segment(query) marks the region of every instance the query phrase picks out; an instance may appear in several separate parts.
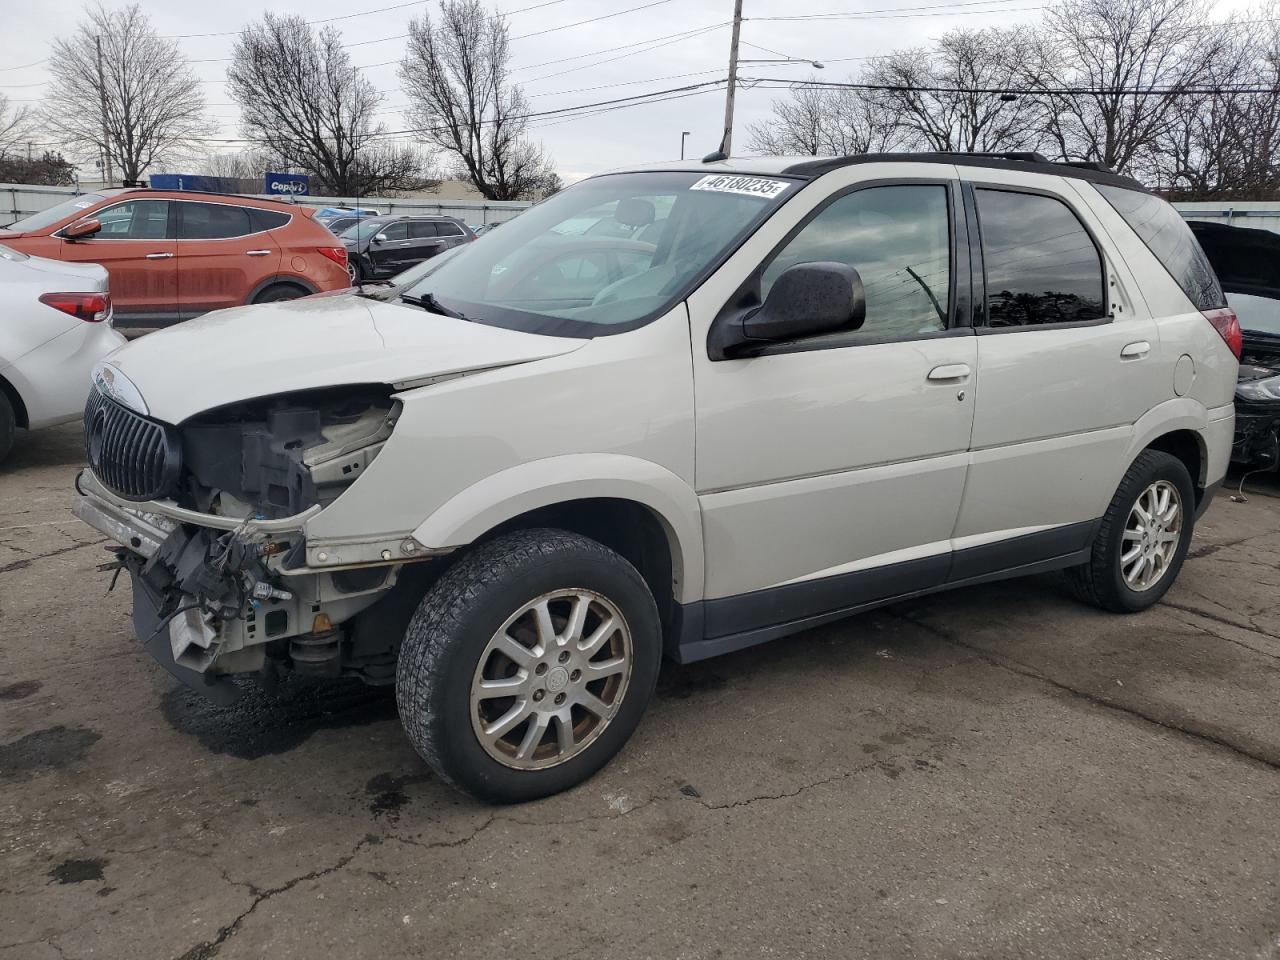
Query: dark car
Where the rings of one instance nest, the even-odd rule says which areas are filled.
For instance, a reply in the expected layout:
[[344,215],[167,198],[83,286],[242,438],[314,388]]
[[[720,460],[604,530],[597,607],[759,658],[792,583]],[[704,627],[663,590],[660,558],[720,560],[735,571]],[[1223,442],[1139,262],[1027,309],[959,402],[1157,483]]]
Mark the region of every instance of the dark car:
[[438,254],[475,239],[475,235],[462,221],[446,216],[382,216],[362,220],[345,231],[340,238],[348,251],[348,269],[353,285],[370,280],[391,277]]
[[327,228],[335,235],[340,235],[363,219],[367,219],[367,217],[352,215],[345,215],[337,217],[333,217],[323,220],[317,217],[317,221]]
[[1232,460],[1259,469],[1280,467],[1280,234],[1264,229],[1244,228],[1217,222],[1194,222],[1189,223],[1214,269],[1243,330],[1243,342],[1235,400],[1236,428]]

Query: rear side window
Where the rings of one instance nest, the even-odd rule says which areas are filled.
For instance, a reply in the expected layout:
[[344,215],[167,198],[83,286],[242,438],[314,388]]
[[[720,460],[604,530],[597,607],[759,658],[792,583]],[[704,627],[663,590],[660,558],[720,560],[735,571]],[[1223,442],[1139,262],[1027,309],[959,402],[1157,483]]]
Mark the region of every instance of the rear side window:
[[459,236],[463,235],[463,230],[459,225],[448,221],[441,221],[436,224],[440,236]]
[[224,239],[244,236],[252,232],[248,212],[245,208],[224,204],[182,202],[179,206],[181,214],[178,238],[187,240],[202,239]]
[[437,236],[437,224],[427,221],[413,221],[411,225],[411,236],[418,239],[425,238],[433,238]]
[[289,215],[273,211],[250,208],[248,210],[253,233],[281,227],[288,223],[290,219]]
[[1102,195],[1142,240],[1170,274],[1194,305],[1201,311],[1216,309],[1226,305],[1225,297],[1209,261],[1188,225],[1170,205],[1159,197],[1133,190],[1108,185],[1094,184]]
[[992,327],[1022,327],[1097,320],[1105,316],[1105,294],[1102,259],[1094,242],[1072,210],[1064,202],[1048,196],[979,188],[976,197],[986,276],[988,325]]

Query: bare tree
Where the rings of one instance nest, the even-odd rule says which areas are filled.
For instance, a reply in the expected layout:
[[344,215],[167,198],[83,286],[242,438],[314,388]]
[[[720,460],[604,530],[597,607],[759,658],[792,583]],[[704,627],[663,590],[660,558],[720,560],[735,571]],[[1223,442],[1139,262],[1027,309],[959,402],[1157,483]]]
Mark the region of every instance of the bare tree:
[[[136,180],[155,164],[182,154],[209,129],[203,115],[205,100],[196,78],[177,43],[157,36],[141,8],[135,4],[110,11],[101,5],[88,9],[87,16],[67,38],[54,41],[49,61],[52,78],[44,110],[49,128],[78,158],[91,161],[103,155],[128,180]],[[99,74],[98,43],[101,47],[101,70]]]
[[1273,5],[1246,17],[1250,24],[1233,23],[1217,46],[1217,54],[1206,67],[1205,90],[1177,97],[1152,147],[1152,166],[1158,183],[1186,200],[1229,196],[1239,199],[1269,199],[1280,189],[1280,31],[1273,19],[1278,9]]
[[506,22],[500,15],[487,13],[479,0],[442,0],[436,22],[428,14],[411,21],[408,49],[399,72],[411,105],[410,122],[425,140],[455,158],[460,171],[484,197],[494,200],[523,199],[545,188],[553,171],[541,148],[526,139],[528,105],[521,88],[511,82],[509,72],[509,38]]
[[23,143],[28,140],[35,127],[35,118],[32,111],[26,106],[11,106],[8,96],[0,94],[0,159],[4,158],[13,150],[23,148]]
[[[1031,82],[1042,89],[1043,129],[1054,153],[1062,158],[1099,161],[1119,171],[1141,173],[1149,166],[1155,145],[1185,90],[1204,84],[1211,76],[1210,66],[1219,54],[1221,33],[1208,29],[1206,0],[1067,0],[1047,10],[1044,23],[1044,61],[1052,66]],[[1123,92],[1137,89],[1167,91],[1152,95],[1135,95]]]
[[209,176],[233,179],[261,179],[266,171],[275,168],[272,159],[265,151],[250,149],[209,153],[200,163],[199,172]]
[[904,132],[893,115],[882,108],[879,102],[852,88],[824,88],[820,86],[797,84],[786,98],[773,100],[771,117],[748,127],[748,149],[754,152],[774,155],[797,154],[842,156],[899,149],[905,145]]
[[377,142],[386,129],[374,120],[383,97],[353,64],[337,30],[328,26],[316,32],[302,16],[267,13],[261,21],[244,29],[237,39],[227,77],[230,94],[240,107],[243,134],[282,167],[312,174],[321,188],[340,194],[397,192],[422,186],[423,157],[412,145]]
[[1038,46],[1031,31],[1021,28],[1005,29],[992,28],[981,30],[954,29],[943,35],[935,49],[919,48],[899,50],[873,62],[865,75],[868,83],[883,88],[867,92],[883,112],[896,116],[915,147],[943,151],[1007,151],[1034,150],[1041,139],[1034,122],[1036,107],[1027,97],[1002,96],[1002,92],[1024,89],[1029,79],[1040,77]]

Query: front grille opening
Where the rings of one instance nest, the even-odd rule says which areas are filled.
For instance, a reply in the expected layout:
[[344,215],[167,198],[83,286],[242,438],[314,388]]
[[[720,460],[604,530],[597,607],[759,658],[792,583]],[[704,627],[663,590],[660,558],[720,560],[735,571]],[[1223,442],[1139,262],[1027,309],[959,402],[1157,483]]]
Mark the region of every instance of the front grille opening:
[[87,458],[94,474],[105,486],[123,498],[138,501],[157,499],[171,492],[180,471],[180,450],[176,432],[173,428],[128,409],[94,388],[86,404],[84,419]]

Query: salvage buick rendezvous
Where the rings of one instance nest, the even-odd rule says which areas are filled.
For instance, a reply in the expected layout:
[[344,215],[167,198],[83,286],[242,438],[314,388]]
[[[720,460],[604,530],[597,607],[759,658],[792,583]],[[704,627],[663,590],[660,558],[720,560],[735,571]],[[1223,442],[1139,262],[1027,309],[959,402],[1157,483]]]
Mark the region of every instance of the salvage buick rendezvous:
[[1131,181],[1095,167],[1051,164],[1031,154],[1000,158],[936,154],[831,159],[722,161],[597,176],[559,194],[478,241],[445,254],[390,291],[227,310],[132,343],[100,367],[86,417],[89,469],[79,476],[77,515],[114,539],[133,583],[135,629],[151,653],[180,679],[222,703],[238,695],[232,675],[288,671],[396,684],[401,719],[417,750],[443,778],[481,797],[506,802],[546,795],[586,779],[625,744],[650,699],[663,652],[684,663],[780,637],[899,597],[1062,568],[1084,598],[1118,613],[1148,608],[1169,588],[1229,459],[1240,330],[1195,240],[1172,208]]

